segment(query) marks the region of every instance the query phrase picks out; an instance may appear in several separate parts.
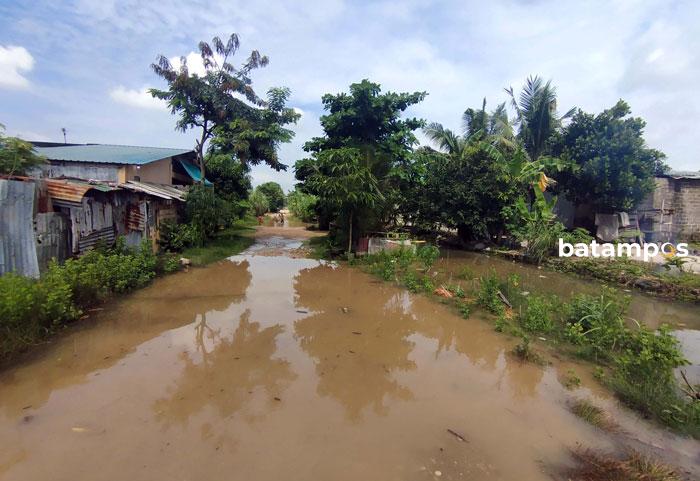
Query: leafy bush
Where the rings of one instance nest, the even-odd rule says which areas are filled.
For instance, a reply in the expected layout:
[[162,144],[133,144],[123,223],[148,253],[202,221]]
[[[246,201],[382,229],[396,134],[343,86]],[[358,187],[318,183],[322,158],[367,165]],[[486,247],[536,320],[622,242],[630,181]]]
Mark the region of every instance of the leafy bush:
[[529,332],[538,332],[547,333],[552,331],[555,327],[554,315],[557,308],[555,299],[543,296],[531,295],[528,299],[526,310],[521,315],[519,321],[523,328]]
[[476,303],[482,307],[495,314],[501,314],[504,310],[504,305],[498,294],[501,289],[500,282],[494,271],[488,274],[479,278],[479,288],[477,294]]
[[186,195],[185,214],[186,222],[191,225],[194,233],[194,245],[200,245],[207,239],[212,237],[220,228],[230,226],[237,217],[237,205],[226,201],[216,193],[213,187],[201,184],[197,184],[190,187]]
[[158,243],[161,249],[167,252],[179,252],[186,248],[198,243],[198,230],[189,224],[179,224],[170,220],[166,220],[159,225],[159,236]]
[[438,248],[433,245],[426,245],[417,248],[416,253],[417,258],[421,261],[425,270],[428,271],[431,269],[434,263],[438,258],[440,253]]
[[316,216],[316,205],[318,200],[316,196],[309,194],[307,194],[299,190],[294,190],[287,195],[287,207],[292,214],[303,222],[311,222],[315,220]]
[[269,200],[261,190],[255,189],[250,195],[248,200],[252,211],[255,216],[260,216],[265,214],[269,210],[270,206]]
[[611,352],[622,347],[622,343],[628,333],[624,323],[624,317],[629,301],[628,297],[621,296],[611,289],[605,289],[599,296],[579,295],[574,297],[568,304],[566,318],[567,327],[566,336],[572,343],[582,345],[591,348],[593,357],[605,359],[610,357]]
[[0,333],[0,359],[39,341],[58,327],[76,319],[80,316],[81,310],[115,293],[122,293],[147,284],[155,275],[156,259],[147,240],[138,251],[129,251],[121,241],[112,249],[91,251],[76,259],[69,259],[62,266],[53,261],[39,280],[25,278],[11,273],[0,276]]

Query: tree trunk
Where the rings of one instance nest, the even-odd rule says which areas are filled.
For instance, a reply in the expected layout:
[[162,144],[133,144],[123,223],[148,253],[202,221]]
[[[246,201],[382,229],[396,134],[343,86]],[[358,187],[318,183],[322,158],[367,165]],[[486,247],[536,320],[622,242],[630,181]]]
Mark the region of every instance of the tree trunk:
[[353,218],[352,220],[353,215],[352,211],[350,211],[349,220],[348,242],[348,248],[347,252],[350,253],[352,250],[352,236]]
[[205,177],[204,150],[204,145],[208,137],[209,133],[206,122],[203,127],[202,134],[200,139],[196,141],[196,159],[200,168],[200,183],[203,184],[205,183]]

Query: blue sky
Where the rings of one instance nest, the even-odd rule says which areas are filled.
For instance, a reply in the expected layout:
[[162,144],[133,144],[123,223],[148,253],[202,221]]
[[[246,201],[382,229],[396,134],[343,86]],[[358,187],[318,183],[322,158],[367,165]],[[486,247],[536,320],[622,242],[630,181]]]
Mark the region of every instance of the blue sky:
[[180,147],[191,147],[195,136],[174,131],[174,118],[143,90],[160,84],[148,66],[159,53],[172,57],[190,54],[199,41],[236,32],[242,38],[241,59],[253,48],[270,57],[270,66],[254,73],[254,84],[261,95],[271,86],[287,86],[292,89],[291,105],[303,112],[294,143],[282,147],[281,156],[291,169],[285,174],[261,166],[253,170],[254,184],[275,179],[287,190],[294,184],[291,165],[304,154],[300,146],[312,136],[320,134],[321,94],[345,90],[350,83],[366,78],[380,82],[386,91],[428,91],[428,98],[409,113],[457,129],[465,107],[478,107],[485,96],[491,108],[507,98],[502,88],[513,85],[517,91],[527,76],[535,73],[552,80],[558,89],[561,112],[573,106],[595,113],[623,98],[630,103],[633,113],[647,119],[646,142],[666,152],[672,168],[700,170],[700,148],[695,133],[700,106],[697,88],[700,75],[700,2],[636,1],[488,1],[402,1],[358,2],[331,0],[297,2],[267,1],[102,1],[39,2],[0,2],[0,119],[9,133],[30,140],[62,140],[61,127],[67,128],[69,141]]

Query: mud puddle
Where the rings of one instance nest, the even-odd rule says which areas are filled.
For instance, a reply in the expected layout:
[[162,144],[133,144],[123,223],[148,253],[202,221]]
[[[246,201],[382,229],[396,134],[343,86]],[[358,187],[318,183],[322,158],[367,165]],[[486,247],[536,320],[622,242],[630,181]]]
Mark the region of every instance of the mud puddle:
[[459,318],[446,306],[379,282],[356,269],[287,255],[298,250],[300,241],[277,234],[260,237],[248,252],[207,267],[158,279],[152,286],[109,306],[94,319],[55,342],[26,364],[0,373],[0,480],[226,479],[255,480],[429,480],[433,479],[544,480],[571,462],[568,449],[578,443],[612,449],[616,440],[571,415],[565,405],[576,397],[591,397],[612,412],[638,448],[658,452],[697,475],[698,443],[653,428],[611,400],[581,369],[584,387],[568,392],[558,381],[575,364],[561,363],[544,368],[519,362],[508,354],[514,342],[494,332],[487,323]]

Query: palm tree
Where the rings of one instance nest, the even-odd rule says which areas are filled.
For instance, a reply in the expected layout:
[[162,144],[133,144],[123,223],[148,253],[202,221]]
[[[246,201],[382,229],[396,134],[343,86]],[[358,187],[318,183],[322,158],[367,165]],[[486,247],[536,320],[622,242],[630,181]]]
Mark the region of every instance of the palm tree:
[[490,112],[486,112],[486,100],[484,98],[481,109],[467,108],[462,116],[463,124],[462,135],[457,134],[438,123],[431,123],[423,130],[427,137],[437,145],[438,149],[453,156],[462,157],[468,146],[478,144],[486,148],[500,148],[511,149],[515,147],[515,141],[512,128],[506,110],[505,103],[498,105],[496,109]]
[[561,128],[563,120],[572,116],[576,108],[571,109],[562,116],[558,116],[556,109],[556,88],[551,85],[551,81],[544,82],[539,76],[531,76],[527,79],[522,91],[517,99],[512,87],[505,89],[511,99],[511,104],[516,113],[515,123],[518,127],[518,136],[532,161],[536,160],[545,153],[548,140]]

